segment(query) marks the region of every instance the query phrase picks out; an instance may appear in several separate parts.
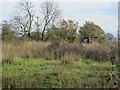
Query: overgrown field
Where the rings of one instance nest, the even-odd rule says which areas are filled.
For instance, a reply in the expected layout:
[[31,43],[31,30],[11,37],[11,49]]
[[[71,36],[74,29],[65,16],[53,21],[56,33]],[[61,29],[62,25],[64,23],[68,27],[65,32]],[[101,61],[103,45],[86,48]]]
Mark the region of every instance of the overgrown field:
[[[104,45],[98,44],[94,45],[80,44],[70,43],[66,43],[52,42],[54,43],[48,42],[47,43],[32,41],[15,41],[13,42],[3,42],[2,47],[2,74],[3,88],[8,88],[12,87],[18,88],[16,87],[23,88],[72,88],[93,87],[114,87],[114,82],[116,79],[115,80],[111,80],[111,75],[114,74],[118,76],[120,75],[120,66],[118,62],[117,51],[117,46],[112,45]],[[115,68],[115,71],[112,71],[113,68]],[[111,62],[115,63],[113,66]]]

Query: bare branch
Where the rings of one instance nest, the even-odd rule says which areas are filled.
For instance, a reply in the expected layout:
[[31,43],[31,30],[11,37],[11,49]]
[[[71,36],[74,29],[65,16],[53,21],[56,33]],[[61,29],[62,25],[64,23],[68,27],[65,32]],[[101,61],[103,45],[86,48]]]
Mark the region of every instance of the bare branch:
[[34,14],[35,16],[34,12],[33,8],[34,10],[34,6],[32,2],[24,1],[22,2],[20,2],[18,6],[19,8],[17,9],[21,10],[20,15],[18,14],[14,16],[14,20],[21,29],[21,32],[22,30],[24,34],[25,33],[27,32],[27,34],[30,38],[30,34],[33,22],[34,18]]
[[44,40],[44,32],[45,32],[47,27],[50,27],[48,26],[54,23],[51,21],[55,21],[55,20],[58,16],[59,18],[60,10],[58,6],[55,2],[43,2],[41,6],[41,8],[42,12],[41,10],[43,17],[43,21],[44,25],[42,30],[42,34],[41,38],[43,42]]

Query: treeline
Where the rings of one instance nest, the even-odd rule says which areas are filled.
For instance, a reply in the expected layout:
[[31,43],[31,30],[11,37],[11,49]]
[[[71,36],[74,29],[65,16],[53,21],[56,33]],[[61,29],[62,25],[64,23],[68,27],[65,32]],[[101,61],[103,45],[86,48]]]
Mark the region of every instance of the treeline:
[[104,43],[106,39],[104,30],[99,26],[92,22],[90,22],[86,21],[83,25],[84,26],[79,26],[79,23],[75,21],[71,20],[60,19],[61,15],[61,11],[57,3],[55,2],[42,2],[38,11],[39,11],[40,15],[36,13],[37,11],[35,6],[34,3],[25,1],[18,3],[18,7],[12,18],[8,21],[3,21],[2,26],[2,40],[5,41],[13,40],[18,39],[23,39],[41,41],[45,41],[43,42],[49,41],[53,41],[57,40],[62,41],[66,41],[70,43],[77,42],[82,42],[82,38],[85,37],[94,37],[94,36],[99,38],[99,42],[102,43]]

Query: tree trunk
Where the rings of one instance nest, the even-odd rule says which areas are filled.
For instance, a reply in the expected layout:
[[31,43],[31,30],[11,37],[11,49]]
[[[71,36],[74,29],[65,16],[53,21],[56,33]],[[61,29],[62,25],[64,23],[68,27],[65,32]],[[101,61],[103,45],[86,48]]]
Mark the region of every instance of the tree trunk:
[[45,28],[44,26],[43,31],[41,36],[41,40],[44,41],[44,36]]

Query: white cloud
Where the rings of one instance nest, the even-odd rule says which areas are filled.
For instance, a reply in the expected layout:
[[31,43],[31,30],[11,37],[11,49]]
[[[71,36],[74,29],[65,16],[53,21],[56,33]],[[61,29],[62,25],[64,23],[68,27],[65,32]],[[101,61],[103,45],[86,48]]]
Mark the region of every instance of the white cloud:
[[71,11],[69,10],[74,10],[79,9],[79,10],[83,9],[86,10],[90,9],[94,10],[99,9],[97,10],[101,9],[105,9],[111,7],[113,2],[109,3],[111,2],[107,3],[109,2],[106,3],[102,2],[98,3],[100,2],[71,2],[73,3],[69,2],[60,2],[61,7],[65,9],[66,10]]
[[106,13],[102,12],[107,9],[111,9],[109,8],[114,7],[117,9],[117,6],[112,6],[116,4],[114,4],[110,2],[108,3],[109,2],[105,3],[100,3],[96,2],[98,3],[64,3],[59,5],[61,5],[60,7],[64,9],[62,9],[63,11],[62,16],[66,19],[71,19],[79,22],[80,25],[84,25],[82,24],[86,21],[92,21],[96,24],[103,28],[106,31],[104,32],[109,32],[115,35],[115,36],[117,35],[118,25],[118,16],[117,18],[118,13],[117,12],[112,14],[107,14],[107,11]]
[[101,2],[72,2],[74,3],[68,2],[62,2],[61,1],[60,6],[62,9],[63,13],[80,13],[78,12],[83,13],[81,12],[88,13],[92,12],[95,13],[102,13],[104,9],[105,10],[111,8],[116,8],[117,9],[118,8],[118,4],[117,3],[109,2],[103,2],[105,3]]
[[118,25],[117,26],[118,19],[113,17],[114,16],[109,15],[105,15],[95,14],[76,14],[75,17],[71,17],[73,18],[78,21],[79,21],[80,25],[84,25],[82,24],[86,21],[91,21],[95,22],[95,24],[99,25],[107,32],[112,32],[113,33],[117,31]]

